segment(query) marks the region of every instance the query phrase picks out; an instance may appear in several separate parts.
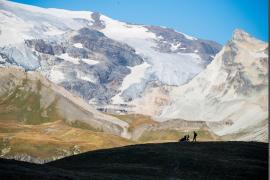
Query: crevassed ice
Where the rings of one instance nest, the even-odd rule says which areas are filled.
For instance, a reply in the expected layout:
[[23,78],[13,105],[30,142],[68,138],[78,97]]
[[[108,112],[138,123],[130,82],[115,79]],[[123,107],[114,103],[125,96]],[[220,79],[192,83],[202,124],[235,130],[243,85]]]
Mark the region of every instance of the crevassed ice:
[[119,104],[124,102],[120,96],[122,93],[124,91],[130,87],[132,85],[138,83],[140,83],[143,78],[145,75],[146,70],[150,67],[150,64],[149,64],[145,62],[144,63],[133,67],[129,67],[131,71],[131,73],[126,76],[123,80],[122,85],[119,90],[120,90],[120,93],[113,97],[112,100],[114,104]]

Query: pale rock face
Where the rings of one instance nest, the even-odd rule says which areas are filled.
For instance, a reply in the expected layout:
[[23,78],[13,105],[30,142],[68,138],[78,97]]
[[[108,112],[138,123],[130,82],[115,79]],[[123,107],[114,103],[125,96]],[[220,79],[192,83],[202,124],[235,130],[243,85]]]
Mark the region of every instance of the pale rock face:
[[[208,65],[206,69],[188,83],[182,86],[174,88],[170,93],[171,100],[169,105],[163,110],[160,119],[182,118],[188,120],[199,120],[208,121],[210,126],[219,135],[224,135],[238,133],[243,130],[252,128],[268,119],[268,105],[267,100],[268,96],[267,92],[268,82],[268,56],[264,51],[268,46],[267,44],[255,39],[245,32],[239,30],[235,30],[232,40],[228,42],[216,56],[214,60]],[[225,125],[217,127],[210,122],[218,122]],[[267,133],[265,130],[263,134]]]
[[135,99],[135,100],[130,103],[131,107],[131,111],[138,113],[142,113],[149,116],[154,117],[160,114],[161,111],[162,113],[163,108],[167,106],[169,104],[170,100],[169,94],[171,87],[161,86],[157,87],[148,88],[143,97]]

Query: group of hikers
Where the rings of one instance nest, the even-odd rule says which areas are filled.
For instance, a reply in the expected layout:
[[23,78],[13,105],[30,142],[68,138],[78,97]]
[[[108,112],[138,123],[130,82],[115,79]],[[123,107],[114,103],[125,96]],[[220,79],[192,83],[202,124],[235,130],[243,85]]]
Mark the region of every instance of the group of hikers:
[[[190,142],[189,138],[189,134],[187,135],[186,135],[179,140],[179,142]],[[193,132],[193,138],[192,142],[196,142],[197,133],[194,131]]]

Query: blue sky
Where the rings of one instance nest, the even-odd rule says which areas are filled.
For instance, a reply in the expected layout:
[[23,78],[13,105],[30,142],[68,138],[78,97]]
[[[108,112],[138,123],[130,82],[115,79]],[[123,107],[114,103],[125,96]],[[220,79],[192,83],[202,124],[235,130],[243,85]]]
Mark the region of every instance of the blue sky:
[[213,40],[223,44],[229,40],[234,29],[239,28],[244,30],[259,39],[266,41],[268,40],[268,0],[14,0],[12,1],[49,8],[48,7],[76,10],[86,10],[99,12],[112,18],[128,22],[141,24],[166,26],[193,36],[205,39]]

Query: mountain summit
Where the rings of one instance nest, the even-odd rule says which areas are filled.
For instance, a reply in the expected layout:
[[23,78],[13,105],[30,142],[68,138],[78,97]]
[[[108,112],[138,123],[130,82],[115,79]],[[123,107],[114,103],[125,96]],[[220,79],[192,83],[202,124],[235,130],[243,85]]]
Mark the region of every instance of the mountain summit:
[[248,33],[241,29],[236,29],[233,31],[232,40],[235,41],[241,41],[239,42],[244,41],[260,41],[253,37],[249,34]]

